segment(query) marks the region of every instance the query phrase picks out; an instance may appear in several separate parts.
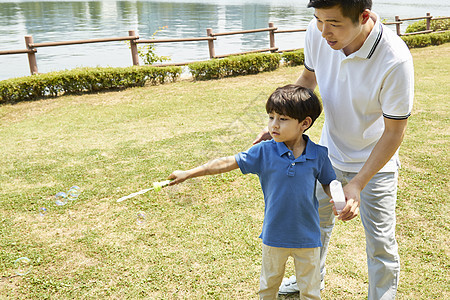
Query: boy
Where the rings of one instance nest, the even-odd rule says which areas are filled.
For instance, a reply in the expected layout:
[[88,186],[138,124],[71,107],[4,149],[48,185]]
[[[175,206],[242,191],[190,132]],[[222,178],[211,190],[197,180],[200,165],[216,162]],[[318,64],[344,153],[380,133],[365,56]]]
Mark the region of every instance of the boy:
[[316,179],[321,183],[325,192],[329,195],[329,183],[336,177],[328,157],[327,148],[315,144],[303,133],[312,125],[321,112],[321,105],[316,95],[310,90],[297,85],[287,85],[276,90],[269,98],[266,104],[266,110],[269,116],[268,128],[273,140],[260,143],[245,151],[232,156],[216,159],[196,168],[186,171],[175,171],[168,178],[173,180],[170,185],[177,184],[194,177],[223,173],[239,168],[244,173],[258,174],[264,195],[265,207],[264,221],[260,237],[263,243],[262,265],[259,295],[261,299],[275,299],[285,271],[285,263],[290,255],[294,258],[296,272],[301,298],[320,299],[320,236],[318,202],[315,196]]

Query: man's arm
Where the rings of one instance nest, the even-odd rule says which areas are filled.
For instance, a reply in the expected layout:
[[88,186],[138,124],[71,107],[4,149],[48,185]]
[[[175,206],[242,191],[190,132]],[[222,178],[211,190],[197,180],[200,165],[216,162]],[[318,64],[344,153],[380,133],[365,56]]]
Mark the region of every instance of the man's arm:
[[169,185],[172,185],[180,183],[190,178],[199,177],[201,176],[218,174],[228,172],[238,168],[239,167],[236,160],[234,156],[230,156],[228,157],[224,157],[213,160],[201,166],[192,169],[187,171],[176,171],[169,175],[168,179],[172,179]]
[[[315,74],[314,72],[307,70],[309,69],[304,68],[304,70],[295,83],[297,85],[311,89],[313,92],[317,84]],[[265,140],[269,140],[272,138],[269,133],[267,127],[261,131],[253,142],[253,145],[260,143],[260,142]]]
[[347,204],[338,218],[344,221],[350,220],[357,216],[359,212],[360,200],[360,193],[370,180],[393,156],[399,147],[403,140],[407,125],[407,119],[401,120],[396,120],[384,118],[385,129],[380,139],[372,151],[367,161],[357,175],[344,187],[344,191],[347,200]]
[[315,73],[311,71],[306,68],[305,67],[302,73],[294,84],[299,85],[308,88],[313,91],[316,88],[317,84]]

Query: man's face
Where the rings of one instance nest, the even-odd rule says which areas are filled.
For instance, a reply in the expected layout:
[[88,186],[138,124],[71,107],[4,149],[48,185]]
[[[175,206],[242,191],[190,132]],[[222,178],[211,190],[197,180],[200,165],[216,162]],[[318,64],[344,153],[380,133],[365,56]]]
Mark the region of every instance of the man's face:
[[317,21],[317,27],[322,33],[322,37],[326,39],[328,44],[332,49],[337,50],[342,49],[346,55],[348,55],[358,50],[365,41],[366,37],[362,30],[363,18],[363,14],[361,14],[359,22],[357,24],[353,23],[351,19],[342,15],[341,8],[338,6],[330,8],[315,9],[314,15]]

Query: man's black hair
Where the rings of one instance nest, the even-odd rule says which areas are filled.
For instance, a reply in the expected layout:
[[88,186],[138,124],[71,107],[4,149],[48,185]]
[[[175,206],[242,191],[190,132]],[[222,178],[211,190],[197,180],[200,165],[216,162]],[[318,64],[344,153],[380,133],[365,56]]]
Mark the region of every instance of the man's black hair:
[[318,9],[325,8],[331,8],[336,6],[340,6],[341,10],[343,16],[351,19],[355,23],[359,23],[359,17],[365,9],[371,10],[372,6],[372,0],[311,0],[307,6],[309,8],[314,8]]

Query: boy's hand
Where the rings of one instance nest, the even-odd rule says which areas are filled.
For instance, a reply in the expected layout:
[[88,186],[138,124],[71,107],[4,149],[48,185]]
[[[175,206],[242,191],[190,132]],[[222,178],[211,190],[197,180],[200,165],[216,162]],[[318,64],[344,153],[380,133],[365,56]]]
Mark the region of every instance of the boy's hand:
[[332,198],[329,202],[333,204],[333,205],[332,209],[335,216],[339,216],[339,212],[338,214],[333,200]]
[[169,185],[173,185],[178,184],[184,181],[190,177],[188,177],[189,173],[186,171],[176,170],[178,171],[175,171],[171,174],[169,175],[168,179],[171,180],[172,180],[169,184]]

